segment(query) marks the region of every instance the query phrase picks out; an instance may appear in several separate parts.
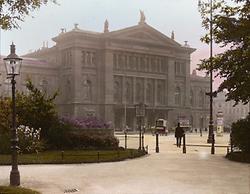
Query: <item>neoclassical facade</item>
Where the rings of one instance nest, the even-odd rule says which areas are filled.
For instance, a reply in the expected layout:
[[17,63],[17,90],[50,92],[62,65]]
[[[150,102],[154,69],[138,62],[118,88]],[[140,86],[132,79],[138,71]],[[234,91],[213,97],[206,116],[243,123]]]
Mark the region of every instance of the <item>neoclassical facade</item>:
[[[59,90],[59,96],[56,102],[60,115],[83,116],[94,115],[104,119],[113,123],[114,127],[119,128],[123,127],[125,123],[130,127],[136,127],[135,104],[143,102],[147,105],[145,118],[144,121],[146,125],[154,125],[157,118],[164,118],[168,120],[171,126],[175,126],[180,117],[189,119],[193,127],[200,127],[205,128],[207,124],[208,108],[208,102],[205,92],[209,91],[209,78],[197,76],[196,73],[190,74],[190,54],[196,50],[191,48],[186,44],[182,45],[175,41],[173,32],[170,38],[153,28],[145,22],[145,18],[142,17],[138,25],[115,31],[109,31],[108,22],[107,20],[104,25],[104,29],[103,33],[81,30],[76,23],[73,29],[67,32],[63,28],[60,34],[52,39],[56,45],[50,48],[44,45],[43,48],[24,56],[24,61],[22,71],[17,81],[19,89],[22,89],[26,78],[30,77],[37,86],[50,93],[56,90]],[[4,77],[4,70],[1,68],[2,74],[1,80],[2,82],[1,89],[2,93],[6,93],[6,88],[8,85]]]
[[231,128],[232,123],[237,121],[237,120],[246,118],[246,117],[249,113],[250,109],[249,108],[249,103],[245,105],[242,103],[238,103],[235,107],[235,101],[226,101],[226,92],[221,92],[217,94],[217,96],[214,100],[213,104],[214,110],[213,108],[214,114],[214,121],[215,119],[216,121],[218,112],[222,112],[224,121],[224,127],[227,128]]

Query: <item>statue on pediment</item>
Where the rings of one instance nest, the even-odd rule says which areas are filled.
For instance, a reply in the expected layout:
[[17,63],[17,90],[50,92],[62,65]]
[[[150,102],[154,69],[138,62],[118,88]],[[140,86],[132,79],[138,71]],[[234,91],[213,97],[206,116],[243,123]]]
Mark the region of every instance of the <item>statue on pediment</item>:
[[175,35],[173,30],[171,34],[171,39],[174,40],[175,39]]
[[145,24],[146,22],[145,23],[146,18],[143,11],[141,9],[140,12],[140,19],[139,24]]
[[106,18],[104,25],[104,33],[109,32],[109,23],[107,19]]

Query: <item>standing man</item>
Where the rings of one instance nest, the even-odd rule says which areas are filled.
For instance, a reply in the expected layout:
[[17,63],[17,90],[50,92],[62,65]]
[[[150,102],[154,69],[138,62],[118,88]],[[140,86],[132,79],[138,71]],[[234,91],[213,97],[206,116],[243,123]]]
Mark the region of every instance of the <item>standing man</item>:
[[176,128],[175,133],[176,143],[177,147],[181,147],[181,140],[184,134],[184,131],[182,127],[180,127],[180,123],[178,121],[178,124]]

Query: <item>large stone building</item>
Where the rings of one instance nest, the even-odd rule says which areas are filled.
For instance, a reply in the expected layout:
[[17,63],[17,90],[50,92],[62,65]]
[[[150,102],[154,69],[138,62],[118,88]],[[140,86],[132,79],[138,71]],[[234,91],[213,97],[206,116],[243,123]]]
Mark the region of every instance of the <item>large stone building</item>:
[[243,105],[245,104],[239,103],[235,106],[235,101],[231,100],[232,101],[226,101],[226,92],[220,92],[222,93],[218,93],[217,97],[214,100],[214,105],[213,103],[214,111],[214,120],[216,120],[216,114],[217,116],[218,112],[222,112],[224,123],[225,128],[230,129],[233,122],[235,122],[240,119],[246,118],[246,117],[249,113],[249,104]]
[[[135,104],[142,102],[147,105],[145,123],[149,125],[154,125],[156,118],[165,118],[169,120],[171,126],[175,126],[179,117],[184,117],[190,120],[193,127],[199,127],[206,128],[208,120],[208,102],[205,92],[209,91],[209,78],[197,76],[194,71],[190,76],[190,54],[196,50],[191,48],[186,44],[182,45],[175,41],[173,32],[170,38],[155,29],[146,23],[144,15],[142,14],[138,25],[115,31],[109,31],[108,22],[105,22],[103,33],[88,31],[80,29],[76,23],[73,29],[67,32],[63,28],[60,34],[52,39],[56,45],[50,48],[44,45],[43,48],[24,56],[22,72],[17,81],[19,89],[24,89],[25,78],[30,77],[37,86],[46,91],[52,92],[58,89],[60,94],[56,102],[60,115],[80,116],[95,115],[113,123],[116,128],[121,128],[125,122],[125,111],[126,113],[126,122],[129,127],[134,127],[136,124],[135,109]],[[4,70],[1,64],[2,80],[1,91],[6,94],[9,83],[5,79]]]

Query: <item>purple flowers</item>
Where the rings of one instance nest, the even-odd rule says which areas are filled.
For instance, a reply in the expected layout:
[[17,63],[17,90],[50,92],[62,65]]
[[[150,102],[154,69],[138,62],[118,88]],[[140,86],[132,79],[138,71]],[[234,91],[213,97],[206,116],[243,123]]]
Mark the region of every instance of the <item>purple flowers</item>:
[[95,117],[78,118],[70,117],[62,117],[61,116],[60,121],[65,124],[69,124],[75,127],[75,128],[82,129],[107,129],[111,127],[110,124],[107,123]]

